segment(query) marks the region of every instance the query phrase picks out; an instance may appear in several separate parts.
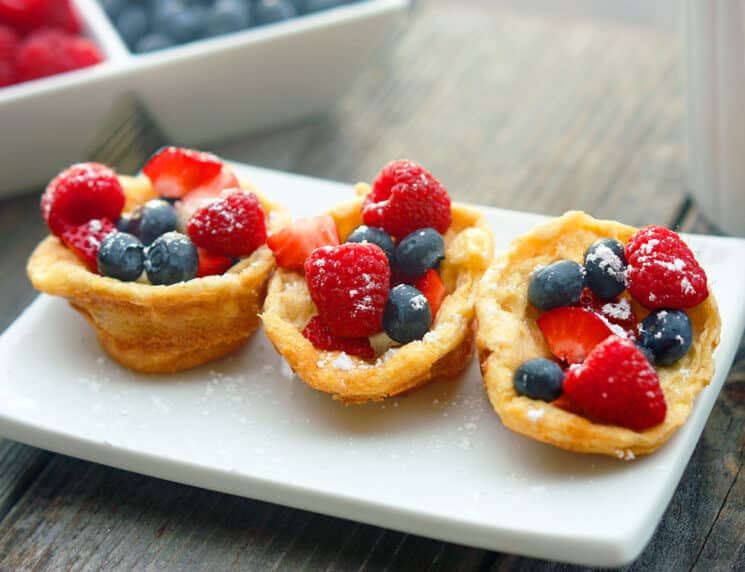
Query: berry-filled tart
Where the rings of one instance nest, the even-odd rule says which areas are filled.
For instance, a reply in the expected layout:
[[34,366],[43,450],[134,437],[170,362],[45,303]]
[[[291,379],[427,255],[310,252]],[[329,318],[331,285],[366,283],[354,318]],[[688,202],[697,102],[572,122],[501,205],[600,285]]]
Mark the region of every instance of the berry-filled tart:
[[268,279],[275,266],[274,255],[266,244],[267,233],[279,231],[291,219],[285,210],[240,181],[230,168],[214,155],[193,150],[170,147],[157,152],[144,167],[142,177],[119,176],[111,168],[95,163],[75,164],[51,180],[41,200],[42,215],[52,233],[38,245],[28,261],[27,272],[36,290],[63,297],[93,325],[103,348],[120,364],[143,373],[163,373],[180,371],[219,358],[239,347],[258,327]]
[[262,318],[266,334],[297,375],[310,386],[346,403],[364,403],[409,391],[433,379],[452,377],[464,369],[472,357],[474,341],[474,297],[477,283],[491,260],[494,241],[482,215],[475,209],[452,202],[445,188],[427,170],[412,161],[400,160],[387,164],[371,185],[357,184],[356,198],[340,204],[324,215],[299,220],[268,239],[268,244],[275,252],[278,268],[270,282]]
[[597,220],[584,213],[575,211],[541,225],[513,241],[508,250],[497,257],[480,282],[477,309],[478,327],[477,344],[486,390],[495,409],[509,430],[576,452],[604,454],[629,459],[658,449],[689,416],[698,393],[708,384],[714,372],[713,353],[718,344],[721,324],[715,300],[709,291],[706,274],[681,236],[665,228],[652,225],[639,230],[613,221]]

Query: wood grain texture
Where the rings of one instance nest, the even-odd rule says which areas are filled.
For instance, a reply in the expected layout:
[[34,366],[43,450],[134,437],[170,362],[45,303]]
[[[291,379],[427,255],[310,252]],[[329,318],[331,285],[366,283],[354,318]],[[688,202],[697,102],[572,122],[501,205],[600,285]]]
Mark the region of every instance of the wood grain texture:
[[[558,214],[571,207],[634,224],[674,222],[685,202],[682,86],[675,38],[617,25],[514,12],[482,0],[420,0],[410,19],[394,32],[395,38],[330,114],[211,148],[229,158],[310,175],[347,181],[370,180],[385,162],[404,155],[421,161],[440,177],[457,199],[502,207]],[[130,569],[163,570],[580,570],[572,566],[483,551],[153,479],[3,441],[0,445],[0,570]],[[745,450],[745,353],[742,349],[679,487],[650,545],[630,570],[745,569],[743,454]],[[23,272],[26,257],[45,230],[38,216],[38,195],[0,202],[0,292],[0,330],[6,326],[34,296]],[[709,231],[694,205],[680,222],[685,231]]]

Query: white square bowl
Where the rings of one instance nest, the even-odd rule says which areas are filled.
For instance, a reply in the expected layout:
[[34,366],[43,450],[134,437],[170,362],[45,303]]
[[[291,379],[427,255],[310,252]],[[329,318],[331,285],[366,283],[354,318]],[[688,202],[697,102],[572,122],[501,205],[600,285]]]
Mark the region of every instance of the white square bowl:
[[95,40],[107,59],[97,66],[0,89],[0,196],[38,188],[63,167],[82,159],[99,126],[119,96],[132,92],[141,98],[170,142],[181,145],[201,146],[253,130],[270,127],[328,110],[352,81],[375,47],[387,36],[395,20],[405,11],[409,0],[367,0],[281,22],[146,54],[131,54],[96,0],[74,0],[86,34]]

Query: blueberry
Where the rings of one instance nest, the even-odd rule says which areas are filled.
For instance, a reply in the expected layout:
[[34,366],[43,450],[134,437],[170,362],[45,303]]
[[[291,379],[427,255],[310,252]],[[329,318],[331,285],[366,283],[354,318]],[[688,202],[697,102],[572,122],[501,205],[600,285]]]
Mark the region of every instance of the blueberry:
[[129,214],[124,214],[114,223],[118,231],[124,233],[130,233],[131,215]]
[[215,36],[233,32],[250,27],[252,17],[250,8],[252,4],[238,0],[217,0],[207,12],[206,17],[206,31],[208,35]]
[[145,245],[149,245],[158,237],[165,233],[176,229],[178,222],[178,218],[176,210],[172,204],[160,199],[155,199],[148,202],[142,207],[136,210],[131,216],[128,228],[128,232],[138,237]]
[[588,248],[584,256],[585,278],[585,285],[589,288],[599,297],[603,299],[613,298],[621,294],[625,288],[625,273],[627,264],[623,244],[615,239],[605,238],[596,241]]
[[392,239],[388,233],[381,229],[364,225],[358,227],[347,237],[346,242],[361,243],[370,243],[379,246],[385,253],[389,261],[389,263],[393,268],[395,247]]
[[151,33],[143,37],[135,44],[134,51],[138,53],[146,53],[171,47],[175,44],[170,38],[160,33]]
[[560,260],[533,272],[528,289],[528,296],[531,303],[541,310],[547,310],[557,307],[569,305],[578,301],[584,286],[584,270],[580,265],[572,261]]
[[165,12],[160,15],[161,23],[159,28],[177,43],[183,43],[191,41],[201,36],[204,30],[204,15],[200,7],[194,6],[192,7],[184,7],[176,11],[170,12]]
[[158,238],[146,249],[145,270],[151,283],[155,285],[168,285],[189,280],[195,277],[198,267],[198,255],[197,248],[187,236],[177,232],[168,232]]
[[329,9],[347,3],[343,0],[297,0],[294,2],[299,13],[309,13]]
[[650,313],[643,321],[639,329],[639,340],[642,345],[650,349],[654,355],[656,363],[660,365],[670,365],[681,359],[689,351],[693,337],[691,321],[683,310],[659,309]]
[[409,276],[420,276],[430,269],[439,267],[440,263],[445,257],[445,246],[441,235],[434,228],[424,228],[413,232],[401,240],[396,249],[395,255],[398,266],[403,273]]
[[119,32],[125,41],[130,47],[135,46],[148,31],[148,17],[144,8],[136,4],[130,4],[124,9],[116,20],[115,24]]
[[127,0],[100,0],[101,5],[109,17],[113,19],[117,18],[127,5]]
[[256,21],[259,25],[277,22],[291,18],[296,15],[295,7],[287,0],[258,0],[254,6],[254,12]]
[[516,371],[513,378],[514,387],[518,394],[534,399],[550,402],[558,398],[562,393],[564,373],[558,364],[546,358],[536,358],[524,362]]
[[384,330],[389,337],[397,342],[404,344],[422,338],[430,328],[432,321],[431,309],[425,296],[415,287],[408,285],[398,285],[390,291],[384,310],[383,323]]
[[636,345],[638,349],[642,352],[649,363],[654,366],[656,362],[655,356],[651,349],[645,346],[640,342],[637,341],[635,345]]
[[103,275],[123,281],[134,281],[142,274],[144,267],[145,254],[143,244],[133,235],[123,232],[114,232],[105,237],[99,249],[97,257],[99,272]]

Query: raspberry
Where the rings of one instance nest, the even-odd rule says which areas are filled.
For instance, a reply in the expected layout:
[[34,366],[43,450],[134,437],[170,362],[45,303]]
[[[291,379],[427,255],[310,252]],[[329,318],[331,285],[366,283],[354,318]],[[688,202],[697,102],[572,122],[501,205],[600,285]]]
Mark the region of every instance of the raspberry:
[[447,230],[451,222],[451,200],[446,190],[435,177],[415,162],[400,159],[386,165],[375,180],[371,191],[364,200],[362,208],[363,222],[370,226],[382,228],[391,235],[400,240],[416,230],[427,227],[432,227],[442,234]]
[[317,349],[331,351],[342,351],[348,354],[367,359],[374,357],[374,352],[369,339],[367,337],[353,338],[343,338],[334,336],[320,318],[319,316],[314,316],[303,330],[303,334]]
[[33,33],[22,43],[17,52],[16,61],[19,80],[25,81],[74,70],[99,63],[103,59],[97,47],[87,39],[69,34],[55,29],[43,29]]
[[111,233],[116,231],[116,226],[109,220],[105,218],[101,219],[92,219],[80,225],[71,227],[63,233],[61,237],[66,246],[72,250],[91,272],[98,273],[98,269],[97,258],[99,249],[105,237]]
[[0,25],[0,87],[11,85],[17,82],[17,78],[15,62],[15,55],[19,42],[19,38],[14,30],[4,25]]
[[74,165],[57,175],[48,185],[41,201],[42,216],[53,234],[60,237],[70,226],[77,226],[92,219],[106,218],[110,220],[118,220],[125,203],[124,192],[115,172],[106,166],[95,163],[84,163]]
[[390,269],[387,257],[379,246],[368,243],[346,243],[338,246],[326,246],[315,249],[305,262],[306,281],[313,301],[317,307],[320,318],[334,336],[349,338],[367,337],[382,330],[383,311],[388,297],[390,278]]
[[72,7],[71,0],[0,0],[0,21],[6,23],[20,33],[27,33],[42,27],[59,28],[71,33],[78,33],[80,29],[80,23]]
[[637,431],[641,431],[662,423],[666,415],[667,405],[656,373],[643,354],[631,341],[615,336],[610,336],[594,348],[583,363],[568,370],[563,386],[564,396],[571,401],[570,410],[577,411],[598,422],[618,425]]
[[649,226],[636,232],[629,241],[626,250],[628,263],[627,276],[627,288],[634,298],[650,309],[665,308],[681,309],[693,307],[708,297],[707,277],[691,250],[677,234],[663,227]]
[[196,245],[215,254],[231,257],[248,256],[266,241],[265,213],[255,194],[238,189],[228,189],[220,194],[219,198],[196,210],[188,221],[187,230],[189,236]]

